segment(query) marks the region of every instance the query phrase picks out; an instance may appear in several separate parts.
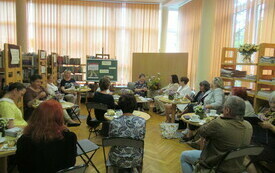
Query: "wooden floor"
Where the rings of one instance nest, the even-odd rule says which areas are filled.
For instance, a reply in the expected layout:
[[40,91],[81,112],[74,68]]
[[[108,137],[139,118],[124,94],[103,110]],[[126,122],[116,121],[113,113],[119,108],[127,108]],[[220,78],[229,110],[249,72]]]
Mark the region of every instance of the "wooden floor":
[[[143,170],[144,173],[180,173],[180,155],[182,151],[193,149],[185,144],[179,143],[179,139],[165,139],[161,138],[159,124],[165,120],[165,117],[157,114],[151,111],[148,111],[151,117],[146,124],[145,147],[144,163]],[[88,129],[86,125],[86,120],[82,120],[81,126],[77,127],[71,127],[70,130],[76,133],[79,140],[88,138]],[[94,157],[93,156],[93,161],[101,173],[106,172],[104,163],[102,147],[96,153]],[[90,140],[95,143],[100,144],[101,142],[101,137],[93,135]],[[82,103],[81,108],[81,115],[88,115],[85,107]],[[88,173],[95,172],[92,166],[89,166],[86,172]],[[77,161],[77,165],[84,163],[78,156]]]

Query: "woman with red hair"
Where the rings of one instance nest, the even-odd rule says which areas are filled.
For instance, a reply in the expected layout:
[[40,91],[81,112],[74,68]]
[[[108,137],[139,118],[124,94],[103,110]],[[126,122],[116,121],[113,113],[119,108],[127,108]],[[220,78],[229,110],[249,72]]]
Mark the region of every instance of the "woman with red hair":
[[233,87],[231,93],[233,95],[237,96],[241,98],[245,101],[245,113],[244,117],[248,117],[255,116],[255,112],[252,105],[251,104],[248,100],[247,89],[244,87]]
[[73,132],[69,132],[64,125],[63,112],[62,108],[60,103],[54,100],[49,100],[40,104],[34,111],[28,122],[28,126],[24,130],[23,135],[18,139],[17,146],[16,157],[17,161],[18,169],[20,173],[54,173],[62,169],[70,167],[75,165],[76,159],[76,147],[77,137]]

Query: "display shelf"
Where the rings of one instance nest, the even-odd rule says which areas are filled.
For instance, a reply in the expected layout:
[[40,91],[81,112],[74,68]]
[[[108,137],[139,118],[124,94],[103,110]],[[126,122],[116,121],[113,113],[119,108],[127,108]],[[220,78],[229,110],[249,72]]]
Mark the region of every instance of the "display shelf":
[[255,63],[221,63],[221,65],[244,65],[242,66],[250,65],[248,66],[252,65],[256,66],[259,64]]

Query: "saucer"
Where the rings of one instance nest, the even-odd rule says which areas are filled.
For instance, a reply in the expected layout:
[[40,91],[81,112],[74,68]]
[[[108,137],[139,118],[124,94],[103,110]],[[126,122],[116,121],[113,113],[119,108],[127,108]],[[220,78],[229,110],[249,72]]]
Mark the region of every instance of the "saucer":
[[202,120],[197,119],[199,120],[195,120],[189,119],[190,122],[198,123]]

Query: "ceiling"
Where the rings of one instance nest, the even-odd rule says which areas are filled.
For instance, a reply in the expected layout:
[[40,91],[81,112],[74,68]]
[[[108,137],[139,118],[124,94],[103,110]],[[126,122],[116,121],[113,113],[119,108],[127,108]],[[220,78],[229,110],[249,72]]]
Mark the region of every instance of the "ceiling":
[[99,0],[102,1],[107,1],[112,2],[110,1],[119,2],[136,2],[151,3],[166,3],[172,0]]

